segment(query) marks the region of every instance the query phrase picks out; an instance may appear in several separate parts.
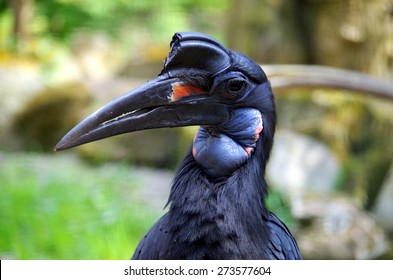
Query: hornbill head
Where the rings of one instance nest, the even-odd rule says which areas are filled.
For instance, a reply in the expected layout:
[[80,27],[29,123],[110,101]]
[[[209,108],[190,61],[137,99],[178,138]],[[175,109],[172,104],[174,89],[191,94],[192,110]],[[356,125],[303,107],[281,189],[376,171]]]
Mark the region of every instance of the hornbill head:
[[240,53],[228,49],[214,39],[204,34],[189,32],[184,32],[173,35],[170,52],[164,63],[162,71],[156,78],[137,88],[128,92],[107,104],[86,118],[63,137],[54,150],[61,150],[123,133],[155,128],[197,125],[202,126],[194,140],[193,155],[208,176],[214,178],[225,177],[249,159],[259,146],[266,162],[271,149],[275,125],[275,109],[272,91],[266,76],[259,65]]

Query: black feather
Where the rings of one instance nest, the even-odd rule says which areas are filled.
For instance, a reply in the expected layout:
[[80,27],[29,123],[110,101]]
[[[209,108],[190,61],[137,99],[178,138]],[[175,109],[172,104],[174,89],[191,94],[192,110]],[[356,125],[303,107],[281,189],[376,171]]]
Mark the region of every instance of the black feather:
[[170,207],[169,212],[156,223],[140,243],[132,259],[301,259],[296,242],[285,225],[274,215],[266,210],[264,199],[267,194],[267,186],[264,177],[264,166],[260,164],[258,157],[264,157],[262,146],[264,141],[259,141],[259,155],[252,158],[246,165],[234,172],[232,176],[222,182],[210,182],[199,168],[190,152],[180,166],[173,183],[168,203]]
[[[211,37],[197,33],[176,33],[171,43],[171,50],[160,75],[176,76],[197,86],[210,89],[210,95],[217,99],[211,99],[228,105],[228,110],[234,118],[233,110],[248,108],[257,109],[263,122],[263,128],[256,141],[255,148],[242,164],[223,176],[214,176],[203,171],[203,163],[194,158],[191,149],[181,164],[173,181],[168,202],[169,210],[150,230],[141,241],[133,255],[133,259],[301,259],[296,242],[286,226],[273,214],[266,209],[264,200],[268,192],[264,177],[265,169],[273,143],[276,121],[274,98],[269,82],[259,65],[243,55],[227,49]],[[212,133],[211,137],[220,137],[214,134],[223,133],[229,137],[243,136],[240,127],[244,127],[245,118],[229,119],[236,127],[227,128],[224,124],[208,127],[207,132]],[[248,85],[243,92],[232,99],[225,94],[226,79],[230,79],[237,75]],[[219,164],[220,155],[212,154],[215,158]]]

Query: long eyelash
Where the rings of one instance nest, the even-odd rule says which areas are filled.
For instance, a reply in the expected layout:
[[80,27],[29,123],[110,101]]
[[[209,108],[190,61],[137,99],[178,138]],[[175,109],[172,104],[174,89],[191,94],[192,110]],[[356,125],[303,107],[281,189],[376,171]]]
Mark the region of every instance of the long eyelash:
[[194,75],[186,73],[187,74],[177,77],[180,78],[182,81],[187,82],[193,85],[207,90],[207,89],[211,88],[212,84],[212,80],[202,76],[195,75],[195,73],[193,73]]

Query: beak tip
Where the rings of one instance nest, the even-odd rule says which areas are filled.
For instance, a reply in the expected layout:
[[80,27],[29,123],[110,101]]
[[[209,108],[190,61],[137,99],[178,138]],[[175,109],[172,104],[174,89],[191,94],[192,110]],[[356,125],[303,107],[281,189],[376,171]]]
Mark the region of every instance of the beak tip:
[[70,145],[70,141],[68,141],[64,138],[62,138],[56,145],[54,148],[54,151],[57,152],[73,147],[73,145]]
[[58,152],[65,149],[66,148],[61,147],[64,145],[61,145],[60,141],[54,148],[54,152]]

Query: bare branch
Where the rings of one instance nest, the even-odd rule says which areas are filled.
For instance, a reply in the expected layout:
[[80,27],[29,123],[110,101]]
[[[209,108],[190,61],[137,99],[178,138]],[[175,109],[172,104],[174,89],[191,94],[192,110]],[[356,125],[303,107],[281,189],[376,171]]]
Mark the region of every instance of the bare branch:
[[354,71],[322,66],[304,65],[262,65],[262,67],[268,76],[274,90],[279,93],[294,88],[330,88],[347,90],[359,93],[364,93],[373,96],[385,98],[393,100],[393,82],[377,79],[369,75]]

